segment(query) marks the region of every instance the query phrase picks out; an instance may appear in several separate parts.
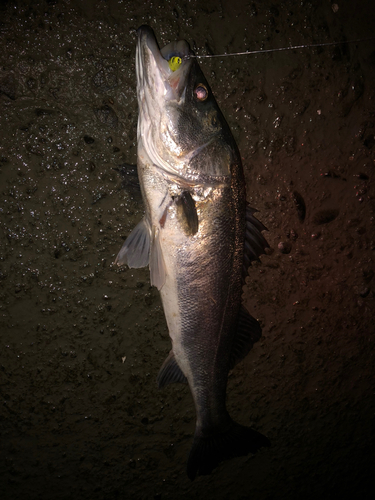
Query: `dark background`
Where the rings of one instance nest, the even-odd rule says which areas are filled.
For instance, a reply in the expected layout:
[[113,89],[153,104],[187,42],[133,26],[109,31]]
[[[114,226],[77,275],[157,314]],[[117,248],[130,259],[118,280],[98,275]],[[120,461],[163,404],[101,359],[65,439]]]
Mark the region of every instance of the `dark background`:
[[136,135],[135,28],[149,23],[162,45],[181,38],[187,39],[197,54],[232,52],[358,39],[373,36],[375,23],[374,1],[230,1],[152,2],[54,0],[3,2],[0,12],[0,496],[6,499],[218,499],[298,499],[374,498],[374,280],[375,40],[341,45],[237,57],[201,59],[202,68],[233,131],[243,158],[249,200],[268,229],[267,238],[273,250],[252,266],[243,295],[247,306],[263,325],[263,337],[228,378],[228,407],[234,419],[267,435],[273,446],[252,456],[234,459],[219,466],[211,476],[189,481],[184,471],[192,440],[195,415],[189,388],[175,385],[159,392],[154,379],[171,346],[157,290],[150,287],[148,270],[119,269],[112,264],[122,242],[143,215],[139,197],[113,167],[136,162]]

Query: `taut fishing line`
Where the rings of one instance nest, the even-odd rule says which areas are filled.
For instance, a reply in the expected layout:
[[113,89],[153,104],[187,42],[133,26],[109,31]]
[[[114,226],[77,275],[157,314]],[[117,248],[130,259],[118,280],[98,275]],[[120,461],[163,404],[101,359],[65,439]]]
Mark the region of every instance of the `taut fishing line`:
[[356,43],[367,41],[375,40],[375,37],[367,37],[369,38],[364,38],[352,40],[335,42],[331,42],[319,43],[304,45],[298,45],[286,47],[277,48],[260,50],[256,50],[233,53],[218,54],[208,55],[192,55],[188,57],[203,58],[226,57],[233,56],[253,55],[255,54],[268,53],[280,51],[284,51],[296,49],[301,49],[328,46]]

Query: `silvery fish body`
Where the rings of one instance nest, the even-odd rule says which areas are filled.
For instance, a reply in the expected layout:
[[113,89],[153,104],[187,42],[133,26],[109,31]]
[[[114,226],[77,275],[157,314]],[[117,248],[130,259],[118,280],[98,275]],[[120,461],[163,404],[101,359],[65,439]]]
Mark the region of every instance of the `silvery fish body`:
[[259,324],[241,305],[242,287],[248,266],[268,245],[260,232],[266,228],[253,216],[253,211],[246,206],[245,184],[240,156],[235,141],[189,46],[185,41],[174,42],[160,50],[151,28],[143,25],[138,31],[136,62],[139,112],[138,127],[138,175],[145,204],[145,216],[128,237],[115,261],[120,265],[126,263],[130,268],[149,265],[151,281],[160,291],[173,349],[162,366],[158,376],[159,388],[173,382],[188,382],[196,408],[196,429],[187,467],[188,476],[192,479],[198,474],[209,474],[222,460],[256,451],[262,446],[268,445],[267,438],[253,430],[235,423],[228,414],[225,403],[228,371],[243,358],[262,334]]

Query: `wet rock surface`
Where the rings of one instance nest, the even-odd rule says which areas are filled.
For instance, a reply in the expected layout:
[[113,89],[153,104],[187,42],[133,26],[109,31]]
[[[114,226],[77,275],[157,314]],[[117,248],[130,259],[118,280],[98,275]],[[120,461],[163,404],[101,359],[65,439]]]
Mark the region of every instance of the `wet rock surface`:
[[143,215],[138,191],[123,180],[135,176],[129,165],[136,163],[136,133],[135,28],[150,23],[162,45],[182,37],[189,41],[197,54],[235,52],[372,37],[375,13],[372,2],[272,2],[148,2],[144,5],[112,0],[95,2],[54,0],[46,2],[7,1],[0,6],[0,391],[0,490],[4,499],[57,499],[261,499],[373,498],[374,442],[374,279],[375,41],[243,56],[200,60],[202,68],[232,129],[244,161],[248,200],[268,229],[267,238],[272,249],[251,267],[244,292],[245,304],[263,326],[263,337],[228,377],[228,408],[237,422],[252,426],[269,437],[273,446],[255,455],[229,460],[208,476],[189,482],[184,467],[193,435],[195,414],[188,387],[175,385],[159,391],[154,380],[171,346],[158,292],[150,286],[148,269],[134,270],[112,266],[123,240]]

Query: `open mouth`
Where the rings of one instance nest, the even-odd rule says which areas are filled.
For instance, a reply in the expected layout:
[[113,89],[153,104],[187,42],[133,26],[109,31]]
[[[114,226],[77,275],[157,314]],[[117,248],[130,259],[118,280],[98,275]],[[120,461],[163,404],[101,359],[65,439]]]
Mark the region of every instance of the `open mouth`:
[[139,56],[138,66],[141,72],[147,72],[147,58],[152,57],[165,83],[168,83],[171,88],[180,96],[183,87],[184,77],[187,73],[191,65],[193,52],[191,50],[189,45],[185,40],[175,41],[160,49],[153,31],[149,26],[142,25],[137,31],[138,37],[138,58]]

